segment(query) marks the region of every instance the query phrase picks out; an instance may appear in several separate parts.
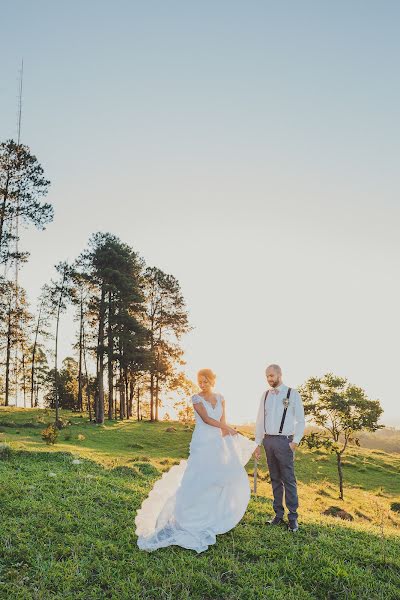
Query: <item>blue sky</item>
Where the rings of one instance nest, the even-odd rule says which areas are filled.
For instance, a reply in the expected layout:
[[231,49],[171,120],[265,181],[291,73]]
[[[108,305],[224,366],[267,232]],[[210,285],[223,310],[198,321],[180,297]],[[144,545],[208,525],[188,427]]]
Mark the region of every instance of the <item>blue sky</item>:
[[[148,262],[176,275],[181,282],[195,329],[186,341],[188,372],[193,376],[200,367],[211,366],[220,375],[219,388],[230,402],[232,420],[253,420],[263,384],[263,367],[270,362],[281,362],[287,383],[296,386],[310,376],[332,371],[346,376],[384,404],[386,422],[400,424],[397,390],[400,288],[399,279],[399,169],[400,43],[398,33],[400,6],[397,2],[233,2],[35,1],[0,2],[2,16],[7,26],[0,41],[0,139],[15,137],[19,63],[25,58],[22,137],[44,166],[52,185],[49,197],[56,209],[55,219],[45,232],[24,231],[23,242],[32,255],[20,276],[33,302],[57,261],[77,256],[94,230],[112,231],[140,252]],[[64,318],[63,353],[70,353],[71,317]]]

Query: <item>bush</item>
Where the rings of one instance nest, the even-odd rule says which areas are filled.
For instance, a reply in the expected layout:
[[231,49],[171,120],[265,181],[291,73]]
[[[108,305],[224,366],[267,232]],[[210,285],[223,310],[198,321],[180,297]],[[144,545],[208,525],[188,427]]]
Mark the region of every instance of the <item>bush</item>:
[[71,421],[65,419],[59,418],[57,422],[56,423],[56,427],[60,430],[65,428],[71,425]]
[[352,515],[341,508],[340,508],[336,506],[332,506],[328,508],[321,514],[323,514],[329,516],[340,518],[340,519],[349,521],[353,521],[354,519]]
[[159,474],[159,471],[152,464],[143,462],[138,462],[134,464],[143,475],[151,476],[155,476]]
[[142,455],[140,456],[132,457],[131,462],[150,462],[150,457]]
[[48,445],[53,444],[57,441],[58,434],[58,430],[54,424],[49,424],[47,428],[45,428],[42,432],[42,438]]
[[126,466],[118,466],[114,468],[113,467],[112,471],[114,474],[119,475],[123,477],[136,477],[138,476],[138,472],[134,468]]
[[391,510],[395,512],[400,513],[400,502],[392,502],[390,506]]
[[5,443],[1,443],[0,446],[0,460],[5,460],[10,458],[11,456],[11,449],[9,445]]

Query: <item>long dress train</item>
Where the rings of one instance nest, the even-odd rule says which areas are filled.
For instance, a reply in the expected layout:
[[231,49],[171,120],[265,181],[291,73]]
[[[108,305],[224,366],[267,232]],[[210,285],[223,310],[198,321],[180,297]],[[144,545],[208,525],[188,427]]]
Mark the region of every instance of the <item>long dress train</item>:
[[[189,457],[173,467],[158,480],[138,511],[135,520],[139,549],[150,551],[171,545],[177,545],[200,553],[216,542],[216,534],[225,533],[234,527],[243,517],[250,498],[250,487],[245,467],[257,444],[240,434],[222,437],[220,429],[206,424],[195,411],[196,423],[191,442]],[[220,394],[216,394],[217,401],[215,407],[198,395],[192,397],[193,404],[202,402],[209,416],[219,421],[223,411],[222,402],[223,398]]]

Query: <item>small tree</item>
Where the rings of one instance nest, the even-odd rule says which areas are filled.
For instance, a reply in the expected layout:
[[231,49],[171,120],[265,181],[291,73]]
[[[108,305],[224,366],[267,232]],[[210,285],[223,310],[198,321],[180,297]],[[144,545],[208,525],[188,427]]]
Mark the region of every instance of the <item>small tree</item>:
[[58,430],[54,424],[49,424],[42,432],[42,438],[48,445],[53,444],[53,445],[56,443],[58,435]]
[[43,356],[44,354],[42,346],[40,342],[40,337],[45,338],[49,337],[49,333],[47,329],[46,312],[46,286],[42,291],[41,296],[39,299],[39,308],[33,332],[33,342],[30,349],[30,400],[31,408],[37,405],[35,398],[35,391],[37,391],[37,374],[36,372],[38,364],[38,354],[43,361]]
[[309,378],[299,390],[303,400],[305,413],[311,416],[315,424],[325,430],[328,435],[314,434],[305,437],[304,441],[310,448],[323,446],[336,454],[339,481],[340,499],[344,498],[343,487],[342,456],[351,441],[359,443],[355,435],[363,430],[374,431],[383,427],[378,421],[383,411],[379,402],[368,399],[363,389],[351,384],[344,378],[329,373],[319,378]]
[[161,404],[160,393],[168,389],[172,389],[167,383],[176,376],[176,366],[185,364],[182,359],[183,351],[180,346],[180,341],[183,335],[189,332],[191,328],[188,321],[188,315],[184,299],[177,279],[155,267],[148,267],[145,272],[145,288],[147,304],[146,326],[149,332],[149,347],[151,358],[149,366],[150,382],[150,420],[158,421],[158,410]]
[[71,266],[67,262],[63,261],[54,266],[59,274],[59,279],[50,283],[52,284],[44,286],[45,301],[49,304],[50,315],[55,319],[56,326],[55,331],[54,368],[52,372],[54,376],[54,384],[53,389],[55,396],[54,405],[56,414],[55,421],[56,426],[59,427],[58,371],[58,350],[59,328],[61,313],[65,312],[67,306],[67,302],[70,302],[74,292],[73,288],[71,285],[71,279],[73,271]]
[[[54,369],[50,370],[47,377],[47,386],[48,392],[45,396],[46,405],[50,408],[55,408],[55,399],[57,398],[59,408],[77,411],[80,409],[78,394],[78,383],[77,379],[78,371],[78,363],[73,357],[66,357],[62,362],[62,368],[58,370],[56,379]],[[57,385],[57,391],[53,390],[55,385]]]
[[195,420],[194,410],[190,398],[196,391],[197,387],[182,371],[175,376],[170,385],[171,390],[178,394],[179,398],[173,405],[178,417],[178,420],[186,424],[191,423]]

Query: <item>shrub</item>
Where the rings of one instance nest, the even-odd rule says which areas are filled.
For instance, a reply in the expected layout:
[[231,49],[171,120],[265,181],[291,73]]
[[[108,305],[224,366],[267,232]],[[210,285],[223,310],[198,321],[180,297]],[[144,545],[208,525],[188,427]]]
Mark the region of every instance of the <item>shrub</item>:
[[392,511],[400,513],[400,502],[392,502],[390,506],[390,507]]
[[112,469],[113,474],[119,475],[125,477],[127,476],[132,477],[136,477],[138,476],[138,472],[134,468],[126,466],[117,466]]
[[140,462],[134,464],[143,475],[151,476],[155,476],[159,474],[159,471],[152,464],[148,463],[138,463]]
[[329,516],[340,518],[343,520],[351,521],[355,520],[351,514],[340,508],[335,506],[330,506],[332,507],[327,508],[322,514]]
[[53,444],[57,441],[58,434],[58,430],[54,424],[49,424],[47,428],[45,428],[42,432],[42,438],[48,445]]
[[65,428],[72,424],[70,420],[59,418],[57,422],[56,423],[56,427],[60,430]]
[[316,491],[316,494],[321,495],[319,496],[329,497],[331,496],[329,492],[328,492],[323,488],[321,488]]
[[17,427],[16,423],[12,421],[0,421],[0,425],[3,427],[8,427],[13,428]]
[[10,458],[11,456],[11,449],[9,445],[5,443],[1,443],[0,446],[0,460],[5,460]]
[[132,457],[131,462],[150,462],[150,457],[142,455],[140,456]]

